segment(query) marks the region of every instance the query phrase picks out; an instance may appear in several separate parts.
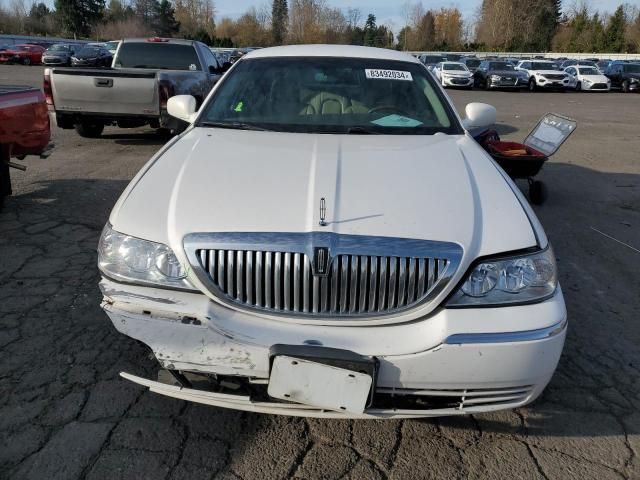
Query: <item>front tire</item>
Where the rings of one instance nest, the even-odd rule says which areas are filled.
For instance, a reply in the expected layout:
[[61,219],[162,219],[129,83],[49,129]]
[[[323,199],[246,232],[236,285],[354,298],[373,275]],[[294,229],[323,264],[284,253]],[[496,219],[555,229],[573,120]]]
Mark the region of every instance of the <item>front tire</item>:
[[630,85],[628,80],[624,80],[622,83],[622,92],[627,93],[631,92],[630,91]]
[[536,82],[534,78],[529,79],[528,88],[530,92],[534,92],[537,90],[537,86]]
[[582,90],[582,86],[581,82],[577,82],[575,87],[575,91],[577,92],[581,92]]
[[23,65],[27,66],[31,65],[31,59],[27,57],[25,57],[22,61]]
[[75,130],[81,137],[86,138],[99,138],[104,130],[104,124],[83,122],[75,125]]

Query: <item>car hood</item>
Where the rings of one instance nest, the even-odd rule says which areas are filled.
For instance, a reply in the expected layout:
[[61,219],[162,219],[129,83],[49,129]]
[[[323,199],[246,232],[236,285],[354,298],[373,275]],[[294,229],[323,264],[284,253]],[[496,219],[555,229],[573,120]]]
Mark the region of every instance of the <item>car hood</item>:
[[588,80],[595,83],[605,83],[609,80],[606,76],[602,75],[583,75],[580,77],[584,80]]
[[[469,135],[449,136],[441,133],[432,136],[344,135],[296,134],[200,128],[190,130],[148,163],[124,192],[113,211],[110,220],[115,229],[123,233],[167,244],[179,253],[185,235],[197,232],[307,232],[316,231],[454,242],[464,248],[463,265],[480,256],[532,247],[537,244],[530,220],[500,169]],[[326,201],[326,227],[319,226],[321,197]]]
[[452,70],[442,70],[441,72],[444,74],[451,76],[467,77],[471,76],[471,71],[467,72]]

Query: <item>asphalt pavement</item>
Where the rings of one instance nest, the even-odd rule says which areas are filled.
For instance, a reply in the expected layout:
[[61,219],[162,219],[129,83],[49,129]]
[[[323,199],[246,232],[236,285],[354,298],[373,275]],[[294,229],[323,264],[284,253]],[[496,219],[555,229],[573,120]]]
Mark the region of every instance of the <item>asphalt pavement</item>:
[[[385,421],[310,420],[235,412],[161,397],[118,377],[121,370],[153,378],[158,367],[144,346],[117,333],[100,307],[96,250],[99,234],[116,199],[136,172],[166,140],[149,129],[121,130],[108,127],[101,139],[82,139],[72,131],[54,130],[55,151],[48,159],[26,158],[27,172],[12,170],[14,193],[0,214],[0,479],[277,479],[281,478],[338,479],[480,478],[485,479],[640,479],[640,104],[640,94],[449,91],[461,111],[470,100],[490,103],[498,108],[498,130],[505,139],[523,140],[540,117],[548,112],[562,113],[578,120],[578,130],[539,175],[549,188],[547,203],[535,208],[554,246],[570,321],[566,347],[557,372],[541,399],[526,408],[481,415],[423,420]],[[0,66],[0,83],[41,85],[42,67]]]

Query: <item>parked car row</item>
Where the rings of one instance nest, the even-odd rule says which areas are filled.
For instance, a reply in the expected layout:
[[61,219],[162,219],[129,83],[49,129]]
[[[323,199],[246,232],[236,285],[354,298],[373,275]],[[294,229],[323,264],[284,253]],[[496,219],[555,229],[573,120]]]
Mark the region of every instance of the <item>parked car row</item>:
[[73,66],[110,67],[119,41],[111,42],[81,43],[54,43],[47,47],[35,44],[25,44],[0,47],[0,63],[8,63],[28,65],[37,65],[42,64],[50,66]]
[[[433,65],[425,64],[444,88],[483,88],[488,90],[495,89],[526,89],[530,91],[545,90],[554,90],[563,91],[569,89],[577,91],[594,91],[606,92],[612,89],[619,89],[626,93],[640,90],[640,63],[631,63],[619,61],[611,62],[603,73],[595,62],[568,60],[563,70],[557,70],[554,62],[545,60],[522,60],[514,65],[512,61],[491,59],[483,60],[467,58],[458,62],[450,61],[442,61]],[[417,58],[424,62],[433,60],[435,56],[423,55]]]

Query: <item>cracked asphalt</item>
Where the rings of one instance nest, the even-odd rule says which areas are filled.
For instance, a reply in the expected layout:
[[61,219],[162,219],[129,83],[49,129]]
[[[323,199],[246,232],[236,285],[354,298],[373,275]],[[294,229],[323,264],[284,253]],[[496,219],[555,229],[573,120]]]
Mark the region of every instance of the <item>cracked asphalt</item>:
[[[49,159],[27,158],[28,172],[12,171],[14,192],[0,216],[0,479],[277,479],[281,478],[338,479],[476,478],[511,479],[640,479],[640,131],[638,126],[640,95],[606,94],[486,92],[449,92],[460,109],[472,99],[492,103],[498,108],[499,130],[504,137],[521,141],[540,116],[549,111],[567,114],[579,122],[578,130],[540,175],[549,188],[549,200],[536,209],[555,247],[570,320],[567,342],[557,373],[541,398],[527,408],[482,415],[412,421],[347,421],[309,420],[234,412],[161,397],[117,377],[121,370],[153,378],[157,368],[145,347],[117,333],[100,307],[95,250],[99,234],[116,199],[131,177],[164,142],[151,131],[107,129],[100,140],[81,139],[72,131],[54,130],[57,147]],[[42,67],[0,66],[0,83],[41,84]]]

